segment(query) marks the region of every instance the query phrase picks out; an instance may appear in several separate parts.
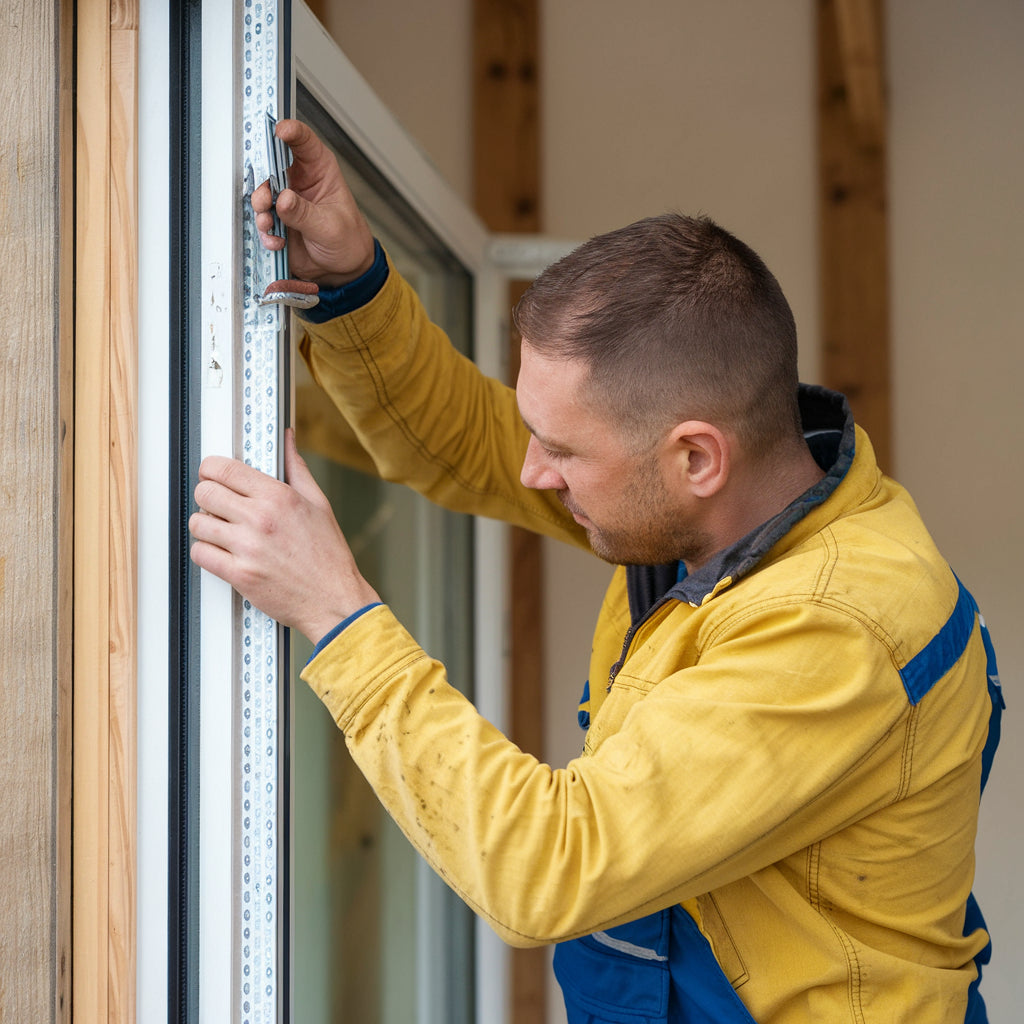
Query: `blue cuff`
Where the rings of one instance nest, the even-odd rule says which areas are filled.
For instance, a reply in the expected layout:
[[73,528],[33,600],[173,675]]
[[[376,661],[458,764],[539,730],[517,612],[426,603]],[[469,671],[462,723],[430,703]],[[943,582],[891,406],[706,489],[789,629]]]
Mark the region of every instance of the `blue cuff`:
[[358,618],[371,609],[381,605],[383,603],[378,601],[367,605],[353,613],[322,637],[315,647],[312,654],[306,663],[307,665],[314,660],[321,651],[327,646],[342,632]]
[[320,324],[358,309],[365,305],[378,294],[388,277],[389,269],[384,252],[379,242],[374,239],[374,261],[371,267],[361,276],[346,284],[332,288],[319,288],[319,303],[309,309],[297,310],[299,316],[310,322]]

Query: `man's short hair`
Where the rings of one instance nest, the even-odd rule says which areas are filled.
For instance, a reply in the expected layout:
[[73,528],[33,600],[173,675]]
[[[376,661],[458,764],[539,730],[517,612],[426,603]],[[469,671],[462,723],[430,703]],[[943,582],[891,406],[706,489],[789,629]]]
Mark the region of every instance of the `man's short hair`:
[[651,442],[674,424],[689,419],[703,420],[732,432],[746,451],[758,458],[779,443],[790,444],[799,434],[797,347],[794,317],[779,285],[757,253],[708,218],[666,213],[596,237],[543,271],[513,310],[514,322],[525,340],[541,354],[583,360],[589,367],[590,394],[637,443]]

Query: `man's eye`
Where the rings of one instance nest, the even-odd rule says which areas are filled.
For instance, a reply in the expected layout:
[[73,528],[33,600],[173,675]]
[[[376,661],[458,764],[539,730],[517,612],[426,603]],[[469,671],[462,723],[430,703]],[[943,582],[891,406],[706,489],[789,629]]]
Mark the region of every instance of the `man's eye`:
[[554,450],[544,447],[544,451],[547,457],[554,461],[563,460],[569,458],[569,453],[561,450]]

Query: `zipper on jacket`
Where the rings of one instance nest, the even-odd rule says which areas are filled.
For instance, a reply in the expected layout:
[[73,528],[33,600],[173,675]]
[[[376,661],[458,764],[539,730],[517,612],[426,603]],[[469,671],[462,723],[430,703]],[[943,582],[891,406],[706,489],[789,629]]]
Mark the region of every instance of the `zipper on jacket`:
[[623,666],[627,658],[631,644],[637,632],[651,617],[657,610],[669,600],[667,593],[652,605],[641,619],[631,625],[625,635],[621,654],[619,658],[610,669],[606,692],[610,691],[617,675]]

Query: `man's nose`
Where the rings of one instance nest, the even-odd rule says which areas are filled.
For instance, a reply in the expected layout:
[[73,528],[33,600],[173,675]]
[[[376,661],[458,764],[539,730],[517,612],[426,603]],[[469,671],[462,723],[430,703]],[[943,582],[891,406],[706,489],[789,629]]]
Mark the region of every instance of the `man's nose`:
[[526,452],[521,472],[521,483],[530,489],[547,490],[565,490],[565,482],[561,475],[551,464],[536,438],[531,437]]

